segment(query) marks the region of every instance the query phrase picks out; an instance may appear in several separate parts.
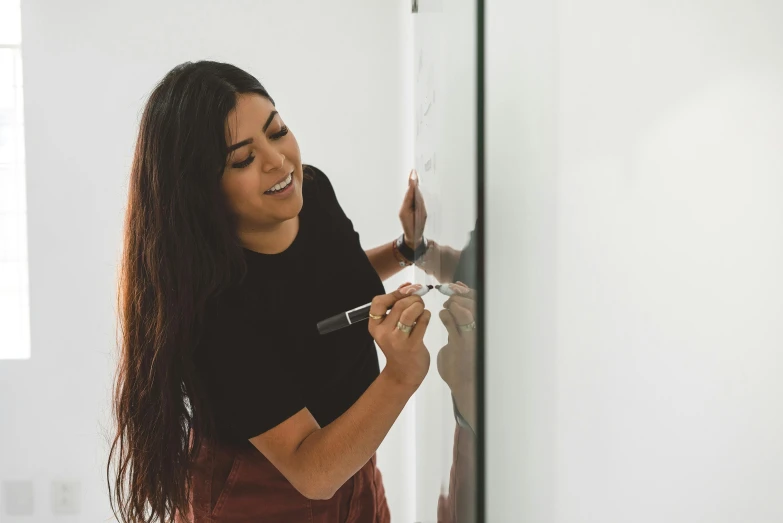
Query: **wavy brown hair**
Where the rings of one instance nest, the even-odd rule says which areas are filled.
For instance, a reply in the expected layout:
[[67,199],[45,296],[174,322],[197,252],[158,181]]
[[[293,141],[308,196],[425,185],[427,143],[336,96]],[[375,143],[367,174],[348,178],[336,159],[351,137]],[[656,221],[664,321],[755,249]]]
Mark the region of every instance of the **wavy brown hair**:
[[151,94],[143,113],[130,176],[119,287],[119,335],[120,355],[113,400],[113,411],[116,427],[106,471],[113,513],[123,523],[168,522],[189,512],[190,472],[202,440],[213,432],[213,423],[204,405],[203,391],[192,362],[206,302],[243,276],[246,267],[232,218],[219,186],[228,152],[225,130],[227,117],[235,106],[237,94],[255,93],[272,100],[256,78],[233,66],[213,61],[181,64],[168,73]]

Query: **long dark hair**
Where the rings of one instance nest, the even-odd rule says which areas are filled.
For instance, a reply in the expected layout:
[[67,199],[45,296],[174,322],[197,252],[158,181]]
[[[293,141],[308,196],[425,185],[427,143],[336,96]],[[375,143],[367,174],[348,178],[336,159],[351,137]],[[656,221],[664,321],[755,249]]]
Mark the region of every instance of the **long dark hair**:
[[181,64],[168,73],[152,92],[142,116],[131,172],[119,285],[120,358],[113,399],[116,432],[111,447],[107,472],[112,510],[123,523],[167,522],[189,513],[190,471],[201,443],[214,430],[193,365],[193,352],[198,340],[199,326],[208,300],[244,276],[244,258],[235,233],[235,225],[219,186],[228,152],[225,133],[227,117],[236,104],[237,94],[254,93],[272,99],[257,79],[233,65],[204,61]]

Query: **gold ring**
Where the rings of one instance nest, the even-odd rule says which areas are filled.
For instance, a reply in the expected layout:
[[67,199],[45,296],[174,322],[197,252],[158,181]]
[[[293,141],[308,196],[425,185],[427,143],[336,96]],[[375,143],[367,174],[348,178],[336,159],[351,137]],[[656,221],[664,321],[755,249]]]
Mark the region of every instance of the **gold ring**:
[[475,321],[471,322],[471,323],[463,325],[458,325],[458,328],[463,332],[468,332],[476,330],[476,323]]
[[375,315],[370,312],[369,315],[370,318],[374,320],[381,320],[386,316],[382,315]]
[[406,325],[401,323],[402,322],[398,322],[396,328],[401,331],[407,334],[409,334],[412,330],[413,326]]

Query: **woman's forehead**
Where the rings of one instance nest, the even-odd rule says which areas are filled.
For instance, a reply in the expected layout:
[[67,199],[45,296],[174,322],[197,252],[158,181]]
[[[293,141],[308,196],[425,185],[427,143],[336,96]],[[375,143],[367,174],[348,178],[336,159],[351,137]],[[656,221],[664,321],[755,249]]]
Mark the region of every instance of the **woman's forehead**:
[[226,123],[227,138],[237,141],[256,134],[261,130],[271,114],[275,111],[275,107],[269,99],[257,94],[242,94],[237,96],[237,102],[235,108],[229,113]]

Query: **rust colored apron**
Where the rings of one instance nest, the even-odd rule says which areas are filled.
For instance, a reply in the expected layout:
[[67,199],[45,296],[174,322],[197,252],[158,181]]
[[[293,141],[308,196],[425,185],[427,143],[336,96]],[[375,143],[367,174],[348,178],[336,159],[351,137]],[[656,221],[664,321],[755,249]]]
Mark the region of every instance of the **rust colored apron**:
[[178,516],[176,522],[189,521],[196,523],[390,523],[390,515],[380,472],[377,468],[375,456],[338,490],[330,500],[309,500],[297,491],[283,475],[257,450],[249,444],[246,448],[229,447],[212,443],[204,443],[192,473],[191,515],[186,520]]

